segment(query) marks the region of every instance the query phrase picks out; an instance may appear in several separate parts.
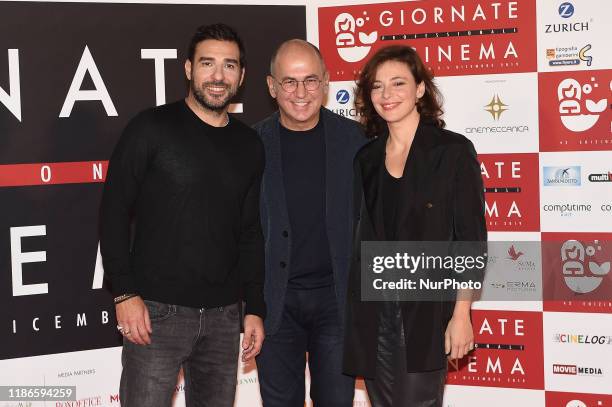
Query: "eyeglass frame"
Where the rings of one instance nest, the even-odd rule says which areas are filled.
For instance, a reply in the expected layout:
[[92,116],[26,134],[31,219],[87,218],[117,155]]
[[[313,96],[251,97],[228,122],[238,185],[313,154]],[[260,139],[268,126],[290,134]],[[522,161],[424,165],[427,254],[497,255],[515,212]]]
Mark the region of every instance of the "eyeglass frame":
[[[313,92],[319,89],[324,80],[320,79],[317,77],[309,77],[303,80],[300,80],[289,78],[286,79],[282,82],[277,79],[271,74],[269,76],[282,87],[280,88],[287,93],[291,93],[296,92],[299,86],[299,82],[303,84],[305,90],[309,92]],[[295,89],[290,91],[286,89],[283,82],[288,81],[295,81]],[[316,81],[317,85],[314,89],[309,89],[306,85],[306,81]]]

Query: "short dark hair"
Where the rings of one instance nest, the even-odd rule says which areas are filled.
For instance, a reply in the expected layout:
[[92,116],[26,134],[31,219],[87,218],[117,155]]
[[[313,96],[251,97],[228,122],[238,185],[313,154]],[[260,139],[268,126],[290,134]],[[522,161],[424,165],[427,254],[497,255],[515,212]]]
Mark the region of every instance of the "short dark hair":
[[396,61],[406,64],[417,84],[424,82],[425,88],[425,94],[417,101],[416,106],[422,120],[441,128],[445,127],[445,123],[441,117],[443,113],[442,106],[442,95],[433,81],[433,74],[424,64],[415,50],[408,45],[391,45],[377,51],[366,63],[357,80],[356,95],[356,106],[361,116],[361,122],[365,127],[365,134],[371,138],[379,135],[387,129],[387,124],[377,113],[371,100],[371,93],[377,70],[386,61]]
[[223,23],[215,23],[217,24],[203,25],[198,27],[190,42],[188,50],[188,59],[193,63],[196,48],[199,43],[205,40],[213,40],[233,42],[239,47],[239,61],[241,69],[246,67],[246,60],[245,49],[242,40],[233,28]]

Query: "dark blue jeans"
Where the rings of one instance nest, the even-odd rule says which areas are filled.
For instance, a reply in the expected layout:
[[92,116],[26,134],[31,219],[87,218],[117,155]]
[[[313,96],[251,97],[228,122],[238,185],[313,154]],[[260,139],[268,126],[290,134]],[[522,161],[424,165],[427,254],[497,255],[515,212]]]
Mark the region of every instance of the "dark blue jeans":
[[172,305],[151,301],[145,301],[152,325],[151,345],[141,346],[124,340],[122,356],[123,371],[121,376],[120,395],[122,407],[170,407],[179,371],[182,365],[185,375],[185,397],[187,407],[233,407],[236,387],[240,329],[240,320],[239,309],[237,304],[217,308],[201,309]]
[[310,396],[316,407],[353,407],[355,379],[342,374],[342,360],[343,332],[339,321],[338,306],[333,286],[310,290],[288,290],[280,328],[275,334],[266,336],[261,353],[257,358],[257,364],[260,383],[260,389],[264,407],[303,407],[305,398],[305,369],[307,351],[311,382]]

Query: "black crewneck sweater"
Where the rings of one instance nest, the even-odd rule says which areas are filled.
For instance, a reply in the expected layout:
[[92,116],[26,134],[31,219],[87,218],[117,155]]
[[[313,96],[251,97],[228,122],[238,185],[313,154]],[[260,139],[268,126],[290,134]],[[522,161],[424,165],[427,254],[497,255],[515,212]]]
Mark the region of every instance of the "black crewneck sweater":
[[[225,127],[213,127],[200,120],[183,100],[142,112],[130,121],[111,157],[102,199],[100,224],[101,250],[106,275],[111,279],[113,294],[138,293],[145,299],[199,308],[228,305],[242,298],[246,301],[246,313],[265,317],[263,294],[264,269],[263,246],[259,212],[260,183],[264,165],[264,149],[255,131],[233,117]],[[134,239],[130,245],[130,221],[135,220]]]

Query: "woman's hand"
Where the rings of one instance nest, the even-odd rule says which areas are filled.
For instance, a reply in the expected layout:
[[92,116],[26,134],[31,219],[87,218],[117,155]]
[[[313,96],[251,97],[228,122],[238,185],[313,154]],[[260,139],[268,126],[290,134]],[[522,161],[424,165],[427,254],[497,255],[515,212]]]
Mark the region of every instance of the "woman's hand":
[[470,319],[469,312],[458,315],[453,315],[447,326],[445,334],[445,351],[449,359],[460,359],[474,348],[474,337],[472,325]]

